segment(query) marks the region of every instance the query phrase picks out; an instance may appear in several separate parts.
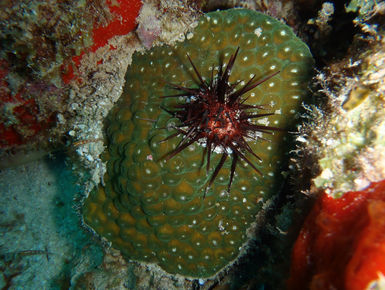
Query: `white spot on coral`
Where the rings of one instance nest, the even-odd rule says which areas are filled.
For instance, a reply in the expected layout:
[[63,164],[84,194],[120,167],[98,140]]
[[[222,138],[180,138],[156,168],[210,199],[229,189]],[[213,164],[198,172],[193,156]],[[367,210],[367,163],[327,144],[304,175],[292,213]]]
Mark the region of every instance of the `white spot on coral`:
[[260,37],[262,33],[262,29],[259,27],[254,30],[254,34],[258,36],[256,37]]
[[281,30],[280,33],[281,36],[285,36],[287,34],[285,30]]
[[225,229],[223,225],[223,220],[219,220],[218,224],[218,228],[220,231],[224,231]]
[[260,124],[267,126],[269,125],[269,121],[267,117],[259,119],[258,118],[257,123]]
[[222,190],[220,193],[220,197],[224,197],[228,195],[227,191],[226,190]]

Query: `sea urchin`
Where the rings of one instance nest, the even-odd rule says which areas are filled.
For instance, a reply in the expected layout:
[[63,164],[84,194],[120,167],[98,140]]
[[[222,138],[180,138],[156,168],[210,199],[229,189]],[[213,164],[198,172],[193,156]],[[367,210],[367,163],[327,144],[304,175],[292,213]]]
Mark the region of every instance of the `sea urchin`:
[[208,188],[212,184],[230,154],[232,159],[228,192],[230,189],[239,157],[249,164],[257,173],[262,174],[253,164],[246,155],[248,153],[261,160],[259,156],[255,154],[247,142],[248,139],[258,140],[263,139],[258,133],[269,133],[280,128],[255,124],[250,120],[273,115],[273,113],[254,113],[254,109],[263,109],[264,105],[253,105],[245,104],[246,98],[242,98],[243,95],[279,73],[279,70],[261,79],[256,79],[254,74],[246,84],[237,89],[241,82],[230,83],[229,78],[239,51],[239,47],[231,57],[226,65],[219,64],[218,73],[214,76],[214,69],[211,70],[211,79],[206,82],[189,56],[187,56],[198,79],[198,88],[190,88],[170,83],[171,87],[181,92],[180,94],[165,96],[161,98],[185,97],[186,103],[174,105],[174,111],[162,108],[174,118],[180,119],[180,124],[172,127],[177,131],[169,136],[163,141],[179,136],[183,137],[175,149],[167,153],[163,158],[169,160],[196,141],[205,145],[203,160],[206,154],[207,162],[205,171],[209,171],[211,153],[218,149],[223,154],[209,181]]

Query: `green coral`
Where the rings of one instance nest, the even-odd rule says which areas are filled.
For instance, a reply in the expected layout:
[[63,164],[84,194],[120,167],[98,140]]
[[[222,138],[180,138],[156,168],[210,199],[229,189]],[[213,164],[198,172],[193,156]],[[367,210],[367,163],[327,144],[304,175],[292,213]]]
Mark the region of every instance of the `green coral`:
[[202,17],[193,34],[188,34],[185,41],[174,46],[156,47],[144,54],[136,53],[126,75],[126,84],[118,104],[109,115],[107,122],[107,173],[104,178],[105,184],[91,193],[85,203],[83,215],[86,223],[130,259],[157,264],[169,273],[202,278],[213,276],[238,258],[245,250],[250,237],[250,229],[255,228],[256,214],[263,214],[263,208],[268,206],[281,185],[282,178],[281,173],[286,162],[286,133],[263,134],[264,140],[249,141],[250,147],[263,161],[252,161],[264,176],[258,175],[245,161],[239,162],[230,193],[226,191],[230,173],[231,161],[227,160],[205,197],[205,185],[219,161],[220,154],[213,153],[211,165],[208,175],[204,169],[206,164],[202,162],[203,147],[196,142],[168,161],[161,159],[181,141],[177,138],[163,140],[175,132],[172,125],[177,124],[163,108],[169,108],[185,100],[174,98],[163,99],[159,96],[175,94],[165,81],[188,87],[196,86],[193,71],[186,56],[188,54],[204,78],[209,79],[213,70],[218,71],[218,63],[226,63],[239,46],[239,54],[230,77],[230,82],[247,81],[255,74],[258,80],[273,72],[280,71],[276,78],[270,79],[248,93],[246,103],[266,106],[266,110],[275,114],[258,121],[264,124],[286,129],[291,128],[298,116],[298,109],[306,93],[307,82],[311,75],[312,57],[306,45],[296,37],[289,27],[270,17],[254,11],[242,9],[233,9],[225,11],[209,13]]

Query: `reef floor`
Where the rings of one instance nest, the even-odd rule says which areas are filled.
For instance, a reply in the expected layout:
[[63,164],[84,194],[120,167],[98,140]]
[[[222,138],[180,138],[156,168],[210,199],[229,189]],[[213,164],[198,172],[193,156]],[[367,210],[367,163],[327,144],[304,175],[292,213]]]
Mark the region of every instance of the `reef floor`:
[[0,289],[66,289],[70,287],[74,271],[81,272],[96,266],[102,259],[102,250],[90,240],[90,236],[81,228],[74,204],[79,191],[74,175],[65,163],[65,158],[61,155],[56,155],[50,158],[46,157],[17,167],[0,170]]

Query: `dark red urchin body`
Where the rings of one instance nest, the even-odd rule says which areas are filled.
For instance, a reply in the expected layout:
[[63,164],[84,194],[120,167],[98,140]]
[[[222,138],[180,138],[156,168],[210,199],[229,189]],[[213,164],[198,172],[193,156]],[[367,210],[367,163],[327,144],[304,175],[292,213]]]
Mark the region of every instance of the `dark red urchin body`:
[[249,164],[257,173],[262,174],[254,165],[246,155],[248,153],[261,160],[253,151],[247,143],[247,139],[259,140],[264,138],[257,135],[258,132],[271,134],[271,131],[280,130],[279,128],[255,124],[250,120],[273,115],[273,113],[255,113],[254,109],[263,109],[263,105],[253,105],[245,104],[246,98],[241,97],[257,86],[277,75],[279,71],[273,73],[260,80],[256,80],[254,75],[242,88],[236,89],[240,82],[229,84],[229,77],[239,51],[239,47],[230,58],[224,71],[220,64],[218,74],[214,77],[212,69],[211,79],[206,83],[188,55],[188,58],[199,80],[198,88],[191,88],[170,84],[175,89],[181,92],[180,94],[166,96],[162,98],[186,97],[187,101],[183,104],[175,105],[173,111],[162,108],[174,117],[180,120],[180,124],[174,127],[175,133],[167,137],[164,141],[182,135],[182,139],[176,148],[162,157],[168,160],[195,142],[200,142],[206,146],[204,153],[207,159],[206,170],[209,171],[211,153],[218,148],[222,151],[222,156],[209,181],[208,188],[212,184],[230,154],[232,158],[230,178],[228,185],[228,192],[230,189],[239,157]]

